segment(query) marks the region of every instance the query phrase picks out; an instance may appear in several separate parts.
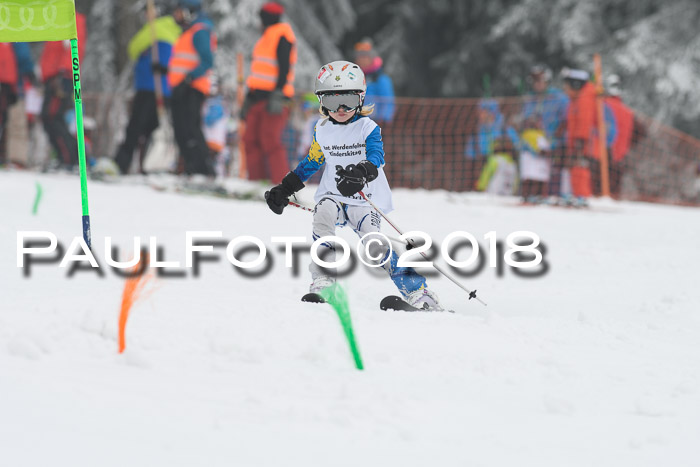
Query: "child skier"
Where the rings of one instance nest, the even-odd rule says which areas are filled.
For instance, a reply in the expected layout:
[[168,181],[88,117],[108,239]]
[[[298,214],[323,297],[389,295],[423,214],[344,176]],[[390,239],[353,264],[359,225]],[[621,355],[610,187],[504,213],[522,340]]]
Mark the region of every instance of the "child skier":
[[[363,109],[366,86],[364,74],[358,65],[345,61],[335,61],[321,67],[315,81],[315,92],[321,104],[320,110],[324,117],[317,122],[309,152],[293,171],[288,173],[281,183],[265,193],[267,204],[273,212],[280,215],[292,195],[303,188],[306,181],[325,164],[327,168],[323,173],[315,197],[316,202],[312,230],[313,239],[335,235],[335,227],[349,225],[360,237],[380,230],[380,216],[359,194],[360,190],[384,212],[392,211],[392,200],[390,188],[383,170],[384,153],[380,127],[369,117],[373,110],[372,106]],[[371,242],[369,255],[379,259],[408,304],[421,309],[439,310],[437,295],[428,289],[425,278],[412,269],[397,266],[398,257],[394,252],[389,259],[389,246]],[[311,293],[317,293],[335,283],[334,274],[312,262],[309,268],[312,276]],[[318,256],[333,262],[334,246],[324,242],[319,249]]]

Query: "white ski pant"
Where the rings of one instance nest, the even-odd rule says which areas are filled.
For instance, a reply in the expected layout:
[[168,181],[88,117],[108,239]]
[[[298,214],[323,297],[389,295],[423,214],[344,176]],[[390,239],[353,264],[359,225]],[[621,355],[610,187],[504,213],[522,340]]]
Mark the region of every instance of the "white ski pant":
[[[323,198],[317,204],[314,211],[312,232],[314,241],[322,237],[335,236],[336,226],[350,226],[360,238],[369,233],[380,231],[381,217],[371,206],[358,206],[341,203],[331,198]],[[336,257],[335,246],[324,241],[317,250],[319,258],[328,262],[334,262]],[[368,249],[369,256],[373,258],[382,258],[378,262],[385,258],[388,251],[388,245],[375,242],[370,242]],[[330,268],[324,269],[312,261],[309,268],[313,279],[322,276],[334,277],[335,271]]]

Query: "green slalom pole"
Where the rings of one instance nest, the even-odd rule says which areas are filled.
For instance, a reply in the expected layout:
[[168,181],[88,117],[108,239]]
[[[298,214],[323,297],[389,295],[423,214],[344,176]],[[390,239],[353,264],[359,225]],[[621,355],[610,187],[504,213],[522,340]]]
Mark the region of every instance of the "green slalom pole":
[[336,283],[336,284],[323,290],[320,294],[335,310],[339,318],[349,345],[356,367],[359,371],[364,369],[360,353],[355,338],[350,315],[348,299],[346,294],[342,287]]
[[71,41],[71,47],[73,78],[76,122],[78,151],[79,155],[79,163],[81,187],[82,215],[83,237],[89,249],[91,249],[91,233],[89,212],[87,186],[87,178],[84,137],[83,114],[80,77],[80,70],[78,50],[78,40],[74,38]]

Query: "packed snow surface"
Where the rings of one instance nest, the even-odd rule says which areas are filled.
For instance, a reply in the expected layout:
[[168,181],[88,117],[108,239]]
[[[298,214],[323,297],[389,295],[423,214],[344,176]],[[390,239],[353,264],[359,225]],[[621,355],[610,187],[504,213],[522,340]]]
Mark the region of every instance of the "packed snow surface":
[[[381,298],[396,291],[389,279],[361,270],[343,280],[365,369],[356,371],[338,319],[329,306],[304,304],[298,300],[308,289],[307,253],[300,256],[300,274],[295,278],[271,238],[282,235],[311,237],[311,214],[291,207],[277,217],[262,203],[156,191],[139,183],[89,183],[93,249],[105,275],[81,269],[70,279],[58,263],[33,265],[29,278],[17,266],[17,231],[52,231],[65,248],[82,231],[78,177],[0,171],[0,285],[0,466],[356,466],[360,465],[435,466],[697,466],[700,453],[700,299],[698,295],[699,209],[607,201],[595,201],[591,210],[517,206],[514,200],[441,192],[394,190],[396,210],[389,215],[403,228],[427,231],[437,242],[456,229],[473,233],[488,255],[486,233],[494,230],[500,240],[517,230],[535,231],[543,240],[550,269],[544,277],[525,279],[506,267],[501,278],[491,267],[461,281],[489,304],[482,307],[445,278],[431,277],[428,284],[454,313],[383,312],[377,308]],[[104,265],[104,237],[109,235],[125,257],[133,252],[133,238],[156,236],[167,261],[181,261],[186,278],[154,278],[132,310],[127,327],[127,352],[117,354],[118,317],[124,281]],[[275,262],[269,274],[253,279],[243,277],[227,262],[223,248],[216,248],[220,261],[203,263],[199,279],[185,268],[185,231],[222,231],[225,240],[246,234],[261,238]],[[38,181],[44,190],[37,215],[31,215]],[[355,233],[342,228],[341,235],[355,245]],[[310,204],[313,187],[303,190],[301,200]]]

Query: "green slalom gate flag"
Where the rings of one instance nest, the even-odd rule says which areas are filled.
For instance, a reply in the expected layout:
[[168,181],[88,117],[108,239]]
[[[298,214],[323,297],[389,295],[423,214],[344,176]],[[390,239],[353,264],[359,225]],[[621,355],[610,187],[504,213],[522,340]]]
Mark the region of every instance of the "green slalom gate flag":
[[77,31],[74,0],[47,0],[43,1],[33,0],[0,0],[0,42],[28,42],[69,40],[77,38]]
[[70,40],[72,61],[71,66],[73,77],[75,108],[81,187],[83,237],[87,245],[91,248],[91,237],[87,190],[87,182],[84,137],[83,116],[79,66],[76,16],[74,0],[0,0],[0,42],[26,42]]
[[354,360],[356,368],[363,371],[364,367],[355,337],[350,315],[349,302],[347,295],[342,287],[337,283],[321,291],[320,295],[334,308],[339,318]]

